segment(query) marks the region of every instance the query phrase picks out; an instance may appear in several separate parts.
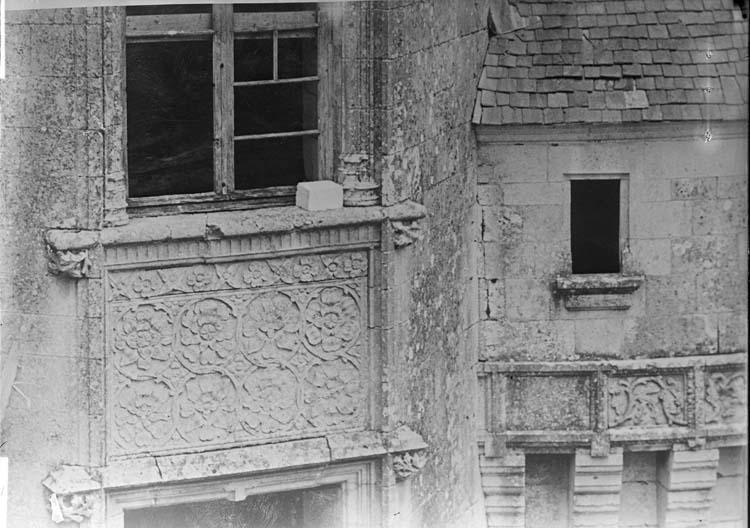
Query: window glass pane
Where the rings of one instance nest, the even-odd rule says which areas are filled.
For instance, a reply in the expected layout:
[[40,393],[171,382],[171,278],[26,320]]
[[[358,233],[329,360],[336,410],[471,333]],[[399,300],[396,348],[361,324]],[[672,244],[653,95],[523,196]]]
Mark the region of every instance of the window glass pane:
[[311,76],[316,75],[316,60],[317,54],[315,38],[283,38],[280,36],[278,44],[278,72],[279,78],[289,78]]
[[192,503],[132,510],[125,510],[124,528],[244,528],[248,527],[279,528],[342,528],[342,511],[339,486],[328,486],[319,488],[262,495],[250,496],[240,502],[231,502],[227,500]]
[[243,81],[268,80],[273,79],[273,42],[270,36],[267,38],[241,38],[237,36],[234,43],[234,57],[235,67],[234,80],[238,82]]
[[317,138],[313,136],[307,137],[296,137],[235,141],[235,188],[242,190],[254,189],[267,187],[296,185],[300,181],[311,179],[315,169],[317,148]]
[[316,128],[317,118],[317,89],[315,81],[314,82],[297,83],[235,88],[235,135],[242,135],[297,131]]
[[619,180],[573,180],[571,184],[571,237],[572,269],[573,273],[618,273],[620,268],[619,249]]
[[127,111],[129,196],[136,197],[205,192],[213,191],[213,104],[212,81],[212,43],[208,41],[129,43],[127,47]]
[[152,15],[175,14],[206,13],[212,13],[212,8],[211,4],[189,4],[187,5],[168,5],[146,6],[132,6],[126,7],[126,15],[131,16]]
[[278,12],[283,11],[287,12],[292,11],[305,11],[316,10],[316,3],[270,3],[260,4],[257,3],[253,4],[234,4],[234,12]]

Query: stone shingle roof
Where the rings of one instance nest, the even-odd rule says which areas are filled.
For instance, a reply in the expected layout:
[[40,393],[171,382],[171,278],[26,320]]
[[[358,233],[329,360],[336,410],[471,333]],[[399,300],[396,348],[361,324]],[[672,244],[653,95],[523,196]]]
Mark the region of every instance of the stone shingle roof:
[[480,79],[474,114],[474,123],[497,125],[692,120],[725,120],[748,119],[748,22],[730,0],[580,0],[573,2],[553,0],[511,0],[515,28],[491,38]]

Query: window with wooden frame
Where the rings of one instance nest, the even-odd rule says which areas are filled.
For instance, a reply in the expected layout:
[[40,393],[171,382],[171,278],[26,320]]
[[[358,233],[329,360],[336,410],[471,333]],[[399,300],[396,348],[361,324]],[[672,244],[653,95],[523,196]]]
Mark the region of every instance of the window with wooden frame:
[[246,207],[292,203],[297,182],[317,179],[324,169],[320,165],[320,63],[318,39],[319,27],[316,3],[292,4],[215,4],[170,5],[126,8],[126,92],[128,205],[132,208],[169,205],[189,210],[217,203]]

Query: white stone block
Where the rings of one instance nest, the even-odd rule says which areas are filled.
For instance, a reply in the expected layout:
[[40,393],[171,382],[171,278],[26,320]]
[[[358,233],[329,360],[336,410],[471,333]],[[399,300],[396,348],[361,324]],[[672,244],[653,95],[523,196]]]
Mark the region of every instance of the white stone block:
[[311,211],[315,211],[335,209],[343,207],[343,187],[335,182],[327,181],[298,182],[296,194],[296,206]]

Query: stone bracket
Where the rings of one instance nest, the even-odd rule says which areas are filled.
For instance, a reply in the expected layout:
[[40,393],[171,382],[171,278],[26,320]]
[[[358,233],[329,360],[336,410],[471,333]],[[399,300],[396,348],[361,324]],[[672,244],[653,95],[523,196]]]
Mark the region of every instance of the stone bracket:
[[55,523],[70,522],[81,523],[92,515],[97,492],[101,489],[101,483],[94,479],[85,467],[70,465],[61,465],[50,473],[42,482],[49,493],[48,499],[50,506],[51,518]]
[[89,250],[95,247],[99,242],[99,233],[94,231],[59,229],[52,228],[45,231],[45,240],[47,248],[48,264],[48,269],[52,274],[62,275],[72,278],[84,278],[90,273],[91,263],[89,256]]
[[386,216],[389,220],[393,235],[393,243],[395,248],[400,248],[405,247],[423,238],[422,226],[420,222],[426,215],[426,209],[422,205],[411,202],[405,202],[405,203],[385,208],[385,212]]
[[580,275],[560,276],[556,277],[552,287],[553,292],[556,296],[561,297],[567,310],[572,311],[627,310],[632,304],[630,295],[644,283],[644,277],[640,275],[598,274],[582,274]]

